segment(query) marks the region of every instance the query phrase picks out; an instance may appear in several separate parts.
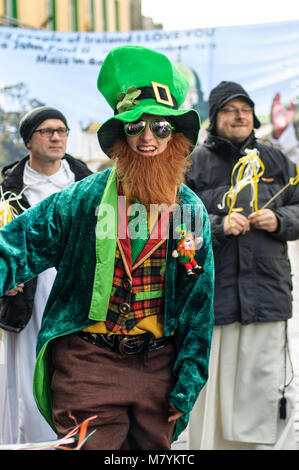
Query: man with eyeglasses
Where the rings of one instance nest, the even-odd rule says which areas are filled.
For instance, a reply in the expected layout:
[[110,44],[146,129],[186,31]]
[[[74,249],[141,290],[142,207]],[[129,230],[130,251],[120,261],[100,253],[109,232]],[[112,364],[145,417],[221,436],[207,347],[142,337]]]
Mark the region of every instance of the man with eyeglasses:
[[[20,284],[5,294],[0,300],[0,326],[3,330],[3,360],[2,375],[0,379],[1,395],[3,399],[0,405],[0,440],[2,444],[15,444],[55,438],[55,434],[40,414],[35,403],[32,390],[33,373],[36,356],[36,339],[40,327],[42,314],[56,274],[55,268],[50,268],[24,284]],[[16,195],[17,200],[10,203],[15,209],[16,213],[20,214],[43,199],[92,173],[82,161],[74,158],[66,153],[67,139],[69,131],[66,118],[59,110],[44,106],[32,110],[22,118],[19,129],[25,145],[30,154],[19,162],[15,162],[2,170],[3,181],[1,185],[6,201]]]
[[[211,223],[215,264],[214,326],[211,351],[209,380],[198,400],[191,415],[189,432],[191,448],[207,450],[289,450],[296,449],[294,428],[295,392],[288,344],[287,321],[292,315],[292,287],[290,267],[287,251],[287,241],[299,239],[299,185],[291,186],[264,208],[262,207],[297,174],[296,166],[280,151],[257,140],[253,131],[261,125],[254,110],[254,103],[246,91],[238,83],[223,81],[211,91],[209,99],[209,126],[207,139],[192,155],[192,167],[187,178],[187,183],[203,201],[208,211]],[[252,184],[245,185],[237,195],[236,211],[229,212],[227,205],[222,205],[223,197],[236,182],[233,177],[233,171],[245,156],[253,150],[264,166],[263,174],[259,178],[257,189],[258,212],[253,205]]]
[[[91,176],[52,196],[0,229],[0,289],[13,288],[15,284],[50,266],[56,265],[57,275],[44,314],[37,347],[37,359],[34,378],[34,393],[40,411],[59,436],[63,437],[78,424],[90,419],[88,430],[90,434],[82,449],[89,450],[168,450],[187,425],[191,409],[207,378],[210,344],[213,321],[213,261],[209,219],[203,204],[183,182],[189,163],[188,157],[196,145],[200,124],[197,111],[180,109],[189,88],[188,81],[164,54],[139,46],[123,46],[112,49],[103,62],[98,79],[98,88],[115,113],[100,126],[97,134],[101,148],[115,163],[114,167]],[[183,265],[174,255],[177,245],[190,230],[199,244],[190,253],[201,268],[191,279]],[[16,233],[18,247],[10,259],[12,233]],[[26,258],[18,264],[22,251],[26,251]]]

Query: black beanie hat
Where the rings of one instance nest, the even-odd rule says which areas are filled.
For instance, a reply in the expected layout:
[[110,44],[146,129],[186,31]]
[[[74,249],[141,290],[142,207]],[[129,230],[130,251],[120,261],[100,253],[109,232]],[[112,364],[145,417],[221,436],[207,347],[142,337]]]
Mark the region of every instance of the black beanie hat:
[[68,127],[66,118],[61,112],[53,108],[45,106],[41,106],[30,111],[25,115],[23,117],[20,122],[19,129],[20,134],[24,141],[25,146],[30,139],[34,130],[44,121],[48,119],[59,119],[64,122],[65,126]]
[[[254,110],[254,103],[249,96],[242,86],[237,83],[228,81],[223,81],[212,90],[209,97],[209,116],[210,124],[208,128],[209,131],[213,131],[215,127],[216,121],[216,116],[219,110],[228,102],[233,99],[238,98],[242,98],[246,100]],[[261,124],[254,112],[253,114],[254,120],[254,128],[259,128]]]

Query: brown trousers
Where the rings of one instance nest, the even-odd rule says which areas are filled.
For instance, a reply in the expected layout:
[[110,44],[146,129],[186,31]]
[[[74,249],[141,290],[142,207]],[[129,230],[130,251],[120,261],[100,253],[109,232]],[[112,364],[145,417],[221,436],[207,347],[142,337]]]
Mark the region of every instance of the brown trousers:
[[76,425],[70,415],[74,416],[79,424],[89,417],[97,415],[96,419],[90,422],[87,433],[97,429],[82,448],[86,450],[169,450],[175,423],[168,423],[169,409],[168,396],[173,387],[173,381],[171,372],[175,354],[173,345],[169,344],[161,350],[150,352],[145,358],[139,355],[123,356],[91,344],[73,334],[55,340],[53,347],[53,354],[54,374],[52,380],[53,404],[53,418],[60,438],[64,436]]

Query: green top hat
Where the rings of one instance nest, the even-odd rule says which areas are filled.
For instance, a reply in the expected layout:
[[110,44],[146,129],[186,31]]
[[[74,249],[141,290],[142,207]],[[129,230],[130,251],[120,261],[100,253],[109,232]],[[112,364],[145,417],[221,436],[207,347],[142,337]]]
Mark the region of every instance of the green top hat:
[[106,57],[102,65],[98,78],[98,88],[114,111],[114,117],[110,118],[101,125],[97,132],[100,145],[106,155],[117,137],[123,135],[123,122],[135,122],[145,113],[166,117],[175,127],[176,132],[181,132],[190,140],[194,147],[197,143],[200,126],[200,119],[196,110],[183,110],[178,108],[183,104],[190,85],[184,76],[169,60],[165,55],[150,49],[139,46],[129,46],[114,47]]

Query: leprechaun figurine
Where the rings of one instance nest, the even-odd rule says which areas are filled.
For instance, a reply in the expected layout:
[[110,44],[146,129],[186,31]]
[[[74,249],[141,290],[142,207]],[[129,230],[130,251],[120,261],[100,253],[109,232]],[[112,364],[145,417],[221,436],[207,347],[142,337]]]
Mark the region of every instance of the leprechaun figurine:
[[[98,130],[99,145],[114,163],[113,167],[89,177],[50,197],[0,229],[0,295],[52,266],[57,268],[57,276],[44,315],[38,341],[34,385],[34,393],[41,412],[59,436],[64,436],[74,427],[74,418],[79,424],[88,418],[96,416],[90,423],[90,432],[95,431],[85,443],[83,449],[170,449],[172,443],[187,425],[190,411],[207,379],[210,345],[213,322],[213,262],[209,218],[201,201],[184,183],[184,177],[189,165],[189,156],[197,143],[200,121],[196,111],[179,109],[185,99],[189,85],[186,79],[164,54],[139,46],[125,46],[112,49],[104,61],[99,74],[98,88],[115,113]],[[176,244],[174,208],[185,224],[184,216],[194,233],[200,207],[203,244],[195,256],[197,263],[204,268],[204,273],[192,283],[178,268],[177,260],[171,256]],[[133,213],[137,204],[144,217]]]
[[179,238],[176,249],[173,251],[172,256],[178,259],[179,264],[183,265],[189,278],[193,279],[197,279],[198,275],[204,272],[202,266],[199,266],[194,257],[195,256],[196,248],[203,240],[202,237],[198,237],[195,239],[192,233],[187,231],[186,225],[182,223],[182,225],[176,228],[176,230],[179,234]]

